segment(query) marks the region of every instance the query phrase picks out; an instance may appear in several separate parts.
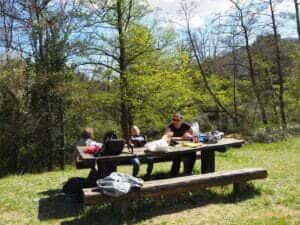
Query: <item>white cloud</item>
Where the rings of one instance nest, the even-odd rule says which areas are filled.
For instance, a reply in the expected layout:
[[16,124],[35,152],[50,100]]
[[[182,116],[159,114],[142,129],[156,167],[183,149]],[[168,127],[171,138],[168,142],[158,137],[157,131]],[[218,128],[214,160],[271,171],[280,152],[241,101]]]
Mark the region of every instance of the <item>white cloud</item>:
[[[188,2],[193,2],[195,5],[194,11],[190,22],[192,27],[200,27],[204,25],[214,14],[221,13],[226,11],[232,7],[232,3],[228,0],[185,0]],[[176,27],[184,25],[184,20],[182,16],[179,11],[180,11],[180,2],[183,0],[148,0],[150,4],[155,10],[154,15],[157,20],[163,21],[167,21]],[[277,5],[276,8],[277,12],[294,12],[293,0],[283,0],[281,4]]]
[[295,8],[294,7],[294,2],[293,4],[292,0],[284,0],[286,1],[282,1],[282,3],[276,6],[275,9],[276,10],[278,10],[280,12],[294,12]]
[[[213,14],[221,12],[227,10],[231,5],[228,0],[196,0],[192,1],[187,2],[193,2],[195,7],[193,8],[193,12],[191,17],[190,24],[194,28],[203,26],[206,20],[208,20]],[[180,11],[180,4],[181,0],[149,0],[149,2],[155,10],[154,15],[156,19],[163,21],[167,21],[176,27],[179,26],[183,26],[185,23],[181,12]]]

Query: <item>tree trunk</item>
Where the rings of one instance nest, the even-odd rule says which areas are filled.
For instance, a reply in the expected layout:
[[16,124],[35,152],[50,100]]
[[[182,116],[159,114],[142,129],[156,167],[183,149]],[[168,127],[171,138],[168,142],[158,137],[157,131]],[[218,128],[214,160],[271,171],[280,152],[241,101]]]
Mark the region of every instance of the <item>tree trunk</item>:
[[235,120],[236,124],[238,124],[238,111],[237,107],[236,92],[236,80],[238,72],[237,63],[236,64],[237,60],[237,57],[235,49],[234,48],[232,52],[233,54],[233,66],[234,64],[233,71],[233,104],[234,108]]
[[264,124],[268,124],[268,122],[264,106],[260,95],[260,91],[258,87],[257,86],[257,82],[256,82],[254,69],[252,55],[250,49],[249,41],[247,31],[245,30],[244,34],[246,42],[246,49],[247,55],[250,71],[250,77],[252,85],[252,87],[258,103],[258,105],[260,109],[262,120]]
[[276,60],[277,72],[279,79],[279,83],[280,87],[279,92],[279,104],[280,110],[281,124],[284,129],[287,127],[286,117],[285,112],[284,91],[284,80],[281,62],[281,53],[279,43],[279,39],[278,37],[277,26],[274,11],[273,4],[272,0],[269,0],[269,4],[270,8],[272,21],[273,33],[275,44],[276,56]]
[[120,78],[121,110],[121,121],[122,135],[125,139],[129,134],[129,130],[133,123],[132,118],[131,112],[128,99],[128,83],[127,74],[126,49],[124,37],[125,33],[124,29],[124,25],[122,7],[122,0],[118,0],[117,3],[117,24],[118,30],[119,52],[119,62]]
[[246,51],[248,60],[249,68],[249,73],[251,81],[253,91],[255,96],[257,100],[261,115],[262,120],[264,124],[268,124],[268,122],[265,109],[260,94],[260,90],[256,81],[255,75],[254,66],[253,60],[250,48],[249,40],[249,36],[247,28],[245,24],[244,23],[244,18],[242,10],[234,1],[232,1],[233,3],[239,11],[240,13],[240,21],[244,36],[246,46]]
[[59,153],[59,164],[61,169],[64,169],[65,167],[65,131],[64,116],[65,112],[64,107],[64,103],[62,99],[63,98],[59,96],[58,115],[59,136],[59,147],[58,145]]
[[299,5],[298,0],[294,0],[296,15],[297,29],[298,35],[298,39],[300,42],[300,24],[299,9]]

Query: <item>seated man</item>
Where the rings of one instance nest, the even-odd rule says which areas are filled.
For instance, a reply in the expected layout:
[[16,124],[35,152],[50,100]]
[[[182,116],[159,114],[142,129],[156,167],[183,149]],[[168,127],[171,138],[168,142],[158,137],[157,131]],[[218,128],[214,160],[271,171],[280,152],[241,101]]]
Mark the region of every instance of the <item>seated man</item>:
[[[171,136],[171,141],[190,140],[193,138],[192,134],[193,132],[191,128],[188,124],[183,121],[183,116],[178,112],[173,115],[172,123],[167,127],[164,137],[165,139],[167,135],[168,136]],[[179,156],[173,159],[173,162],[171,170],[171,176],[175,176],[179,174],[181,158],[183,160],[184,164],[184,173],[187,174],[192,174],[192,171],[195,163],[196,157],[196,153],[189,153],[185,156]]]

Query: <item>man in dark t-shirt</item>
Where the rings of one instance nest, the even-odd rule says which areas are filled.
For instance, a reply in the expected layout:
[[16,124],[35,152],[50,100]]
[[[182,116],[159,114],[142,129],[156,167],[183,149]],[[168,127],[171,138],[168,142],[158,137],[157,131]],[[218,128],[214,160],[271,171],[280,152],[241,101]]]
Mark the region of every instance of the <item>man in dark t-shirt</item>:
[[[192,138],[192,130],[190,126],[191,125],[189,125],[183,121],[183,116],[179,113],[175,113],[173,116],[172,123],[168,126],[165,133],[172,136],[172,140],[176,141],[177,140],[191,140]],[[173,162],[171,170],[171,175],[175,176],[179,174],[181,160],[183,160],[184,164],[184,173],[189,174],[191,174],[193,169],[194,164],[196,159],[196,153],[188,153],[187,155],[183,156],[179,156],[173,159]]]
[[[183,137],[186,133],[190,133],[190,131],[191,127],[186,123],[184,122],[183,121],[179,127],[174,127],[176,126],[172,123],[167,127],[169,128],[172,133],[173,131],[173,137]],[[174,122],[176,120],[175,118]],[[177,123],[176,121],[175,123]]]

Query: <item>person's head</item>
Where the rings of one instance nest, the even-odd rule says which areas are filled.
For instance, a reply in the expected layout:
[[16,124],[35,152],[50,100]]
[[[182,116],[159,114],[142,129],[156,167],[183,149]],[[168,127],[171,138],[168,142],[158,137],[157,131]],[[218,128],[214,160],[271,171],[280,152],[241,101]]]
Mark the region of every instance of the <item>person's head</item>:
[[176,112],[173,116],[172,120],[172,124],[177,128],[180,127],[183,121],[183,117],[181,113],[180,112]]
[[90,138],[94,138],[94,132],[93,128],[88,127],[84,129],[81,134],[81,138],[87,139]]
[[140,135],[140,129],[135,125],[132,126],[130,132],[131,130],[131,134],[129,135],[135,136]]

